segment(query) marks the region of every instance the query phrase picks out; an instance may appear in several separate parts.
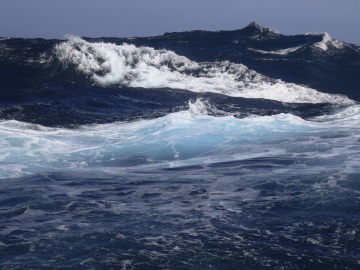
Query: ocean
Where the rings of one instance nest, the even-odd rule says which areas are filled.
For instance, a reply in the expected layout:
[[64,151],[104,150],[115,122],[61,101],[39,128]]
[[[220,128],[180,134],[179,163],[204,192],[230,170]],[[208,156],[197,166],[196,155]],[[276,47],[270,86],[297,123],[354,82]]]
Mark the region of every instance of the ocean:
[[171,33],[153,37],[123,38],[92,38],[68,36],[63,40],[0,38],[0,269],[294,269],[360,269],[360,46],[333,39],[326,32],[286,36],[252,22],[245,28],[232,31],[198,31]]

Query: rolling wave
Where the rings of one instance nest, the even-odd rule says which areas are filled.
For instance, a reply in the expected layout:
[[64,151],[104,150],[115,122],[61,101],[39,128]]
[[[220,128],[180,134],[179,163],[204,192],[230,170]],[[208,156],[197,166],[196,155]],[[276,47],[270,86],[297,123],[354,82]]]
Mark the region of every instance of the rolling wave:
[[[111,124],[83,126],[76,129],[52,128],[10,120],[0,122],[0,146],[3,150],[0,155],[1,169],[0,178],[12,178],[42,172],[69,169],[93,169],[107,171],[117,171],[120,167],[146,166],[153,166],[162,168],[215,163],[221,161],[237,160],[251,157],[280,155],[295,155],[305,145],[322,142],[321,135],[339,129],[339,134],[350,130],[354,131],[354,127],[360,120],[358,107],[352,107],[352,112],[356,117],[351,117],[349,121],[338,122],[315,118],[311,121],[306,121],[299,117],[289,114],[281,114],[270,116],[252,116],[241,119],[236,118],[223,112],[217,112],[220,116],[209,116],[216,109],[200,100],[189,103],[188,110],[169,114],[163,117],[149,120],[142,120],[129,123],[120,122]],[[348,133],[345,138],[356,143],[357,139]],[[303,141],[302,137],[313,137],[311,141]],[[335,119],[345,112],[338,112],[333,116]],[[313,157],[312,150],[308,149],[308,155]],[[335,139],[331,144],[331,148],[335,147],[336,143]],[[267,145],[265,150],[262,145]]]

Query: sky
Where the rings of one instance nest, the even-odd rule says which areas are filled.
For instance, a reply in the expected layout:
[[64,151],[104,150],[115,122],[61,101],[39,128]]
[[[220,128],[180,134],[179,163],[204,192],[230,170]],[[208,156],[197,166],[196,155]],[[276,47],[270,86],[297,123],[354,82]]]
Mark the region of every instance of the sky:
[[360,24],[360,0],[183,0],[179,1],[171,0],[0,0],[0,36],[7,37],[20,37],[63,38],[67,34],[92,37],[102,37],[106,36],[119,37],[149,36],[160,35],[166,32],[175,32],[193,30],[231,30],[243,28],[251,22],[255,21],[264,27],[272,28],[283,34],[292,35],[310,32],[328,32],[333,38],[352,43],[360,44],[359,28]]

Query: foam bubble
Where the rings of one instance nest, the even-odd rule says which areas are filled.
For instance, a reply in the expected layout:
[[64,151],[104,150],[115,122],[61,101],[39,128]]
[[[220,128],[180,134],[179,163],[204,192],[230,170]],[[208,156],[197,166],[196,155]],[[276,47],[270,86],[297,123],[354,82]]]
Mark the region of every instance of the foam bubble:
[[101,42],[93,43],[88,42],[78,37],[71,37],[66,41],[56,46],[55,51],[58,58],[65,64],[75,64],[76,68],[87,76],[96,84],[103,86],[124,86],[150,88],[161,88],[165,87],[188,90],[195,92],[212,92],[237,97],[267,99],[295,103],[320,103],[353,104],[353,101],[344,96],[327,94],[306,87],[269,78],[249,69],[245,65],[232,63],[228,61],[218,62],[194,62],[183,56],[178,55],[171,51],[165,50],[158,50],[148,47],[138,47],[127,44],[119,45]]

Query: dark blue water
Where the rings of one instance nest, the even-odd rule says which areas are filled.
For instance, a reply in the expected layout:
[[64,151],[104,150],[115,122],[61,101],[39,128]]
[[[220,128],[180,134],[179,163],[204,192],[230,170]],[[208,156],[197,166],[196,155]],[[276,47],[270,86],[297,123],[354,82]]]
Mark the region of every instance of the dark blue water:
[[65,40],[19,39],[0,39],[0,268],[5,269],[356,269],[360,267],[360,109],[359,102],[360,72],[360,46],[334,40],[327,34],[287,36],[276,33],[253,23],[243,29],[234,31],[169,33],[158,37],[126,39],[69,37]]

